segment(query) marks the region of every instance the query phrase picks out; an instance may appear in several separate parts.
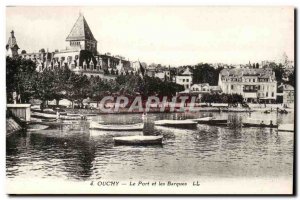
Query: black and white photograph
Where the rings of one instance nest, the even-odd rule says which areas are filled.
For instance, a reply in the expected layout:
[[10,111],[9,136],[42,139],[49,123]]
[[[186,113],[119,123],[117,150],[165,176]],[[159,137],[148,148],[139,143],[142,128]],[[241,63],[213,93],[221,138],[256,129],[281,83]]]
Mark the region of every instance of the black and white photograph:
[[295,183],[295,120],[296,116],[295,87],[295,7],[289,6],[80,6],[6,6],[5,11],[6,24],[2,29],[5,36],[6,90],[6,132],[5,183],[7,194],[45,194],[174,195],[293,195]]

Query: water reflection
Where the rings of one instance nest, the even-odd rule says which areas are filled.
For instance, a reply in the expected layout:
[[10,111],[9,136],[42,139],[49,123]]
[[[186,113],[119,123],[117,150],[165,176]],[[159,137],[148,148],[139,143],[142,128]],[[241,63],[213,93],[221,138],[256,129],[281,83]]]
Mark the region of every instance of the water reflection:
[[[260,128],[223,127],[203,125],[198,125],[197,130],[187,130],[154,126],[153,120],[168,119],[182,119],[213,115],[220,118],[225,118],[238,124],[243,120],[249,117],[248,113],[237,114],[219,113],[180,113],[176,114],[148,114],[143,132],[118,132],[89,130],[89,121],[83,121],[72,123],[59,124],[38,132],[21,132],[7,138],[7,174],[8,178],[29,177],[43,178],[52,177],[63,179],[86,180],[96,178],[127,180],[139,178],[167,180],[171,177],[183,176],[218,177],[245,177],[292,176],[293,148],[293,142],[294,138],[292,133],[278,133],[276,129]],[[164,135],[164,146],[114,146],[113,137],[127,135]],[[107,115],[93,117],[92,120],[119,123],[136,123],[141,122],[141,115]],[[252,113],[251,118],[277,121],[281,123],[293,123],[293,114],[278,116],[271,114],[263,116],[259,113]]]

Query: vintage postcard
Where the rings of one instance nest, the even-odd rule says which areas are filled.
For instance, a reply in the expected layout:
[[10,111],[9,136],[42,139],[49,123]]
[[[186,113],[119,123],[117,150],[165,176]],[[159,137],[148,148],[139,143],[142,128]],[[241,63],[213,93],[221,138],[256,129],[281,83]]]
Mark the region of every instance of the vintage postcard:
[[6,11],[6,115],[6,193],[11,194],[142,194],[150,195],[165,194],[175,195],[180,194],[247,194],[294,195],[295,93],[294,31],[295,11],[293,7],[257,7],[143,6],[97,6],[83,7],[63,6],[59,7],[7,6]]

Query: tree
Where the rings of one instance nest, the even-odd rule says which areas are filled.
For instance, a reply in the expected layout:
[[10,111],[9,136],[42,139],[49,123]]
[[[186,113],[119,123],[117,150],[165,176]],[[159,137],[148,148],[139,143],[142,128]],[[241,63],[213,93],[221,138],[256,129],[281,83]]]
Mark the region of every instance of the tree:
[[295,77],[294,70],[290,75],[289,73],[288,79],[288,83],[294,87],[295,87]]
[[37,72],[36,71],[36,66],[34,62],[30,60],[20,58],[20,57],[13,58],[7,57],[6,60],[6,86],[7,98],[7,102],[11,102],[13,101],[12,94],[13,92],[17,92],[17,94],[21,96],[20,97],[19,102],[23,103],[28,102],[31,97],[33,96],[34,92],[34,83],[36,79]]
[[42,72],[37,74],[37,78],[35,83],[34,86],[34,92],[35,90],[34,98],[37,98],[41,100],[43,105],[42,108],[45,106],[46,101],[51,100],[53,100],[54,92],[55,92],[53,88],[55,88],[54,85],[55,77],[53,71],[49,69],[46,69]]
[[196,65],[194,70],[193,71],[193,82],[194,84],[201,83],[208,83],[211,85],[216,85],[218,84],[219,74],[219,72],[223,69],[221,68],[216,69],[212,67],[208,64],[199,64],[197,65]]
[[283,77],[284,72],[283,65],[281,63],[278,65],[274,62],[271,62],[269,65],[269,67],[271,67],[275,73],[275,77],[278,83],[279,86],[283,81],[282,79]]
[[72,105],[74,106],[74,101],[77,101],[83,108],[83,100],[90,96],[92,96],[92,90],[90,86],[90,82],[86,75],[79,75],[74,73],[73,72],[69,78],[68,83],[69,88],[66,92],[66,97],[70,100],[72,101]]

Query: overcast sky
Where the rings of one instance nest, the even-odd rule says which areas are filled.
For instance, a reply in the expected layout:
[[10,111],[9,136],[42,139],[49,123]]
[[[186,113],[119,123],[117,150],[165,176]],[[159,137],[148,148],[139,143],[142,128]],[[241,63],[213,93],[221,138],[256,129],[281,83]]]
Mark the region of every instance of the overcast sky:
[[13,29],[20,49],[29,52],[36,52],[42,48],[53,50],[66,48],[65,40],[78,17],[80,12],[84,15],[98,43],[98,52],[103,53],[110,52],[114,55],[121,55],[132,60],[146,61],[149,65],[151,62],[174,66],[192,64],[202,62],[217,63],[215,62],[237,63],[259,62],[263,60],[276,60],[281,59],[284,52],[288,55],[289,59],[294,59],[294,17],[293,8],[288,7],[189,7],[8,7],[6,11],[7,16],[6,23],[6,41]]

